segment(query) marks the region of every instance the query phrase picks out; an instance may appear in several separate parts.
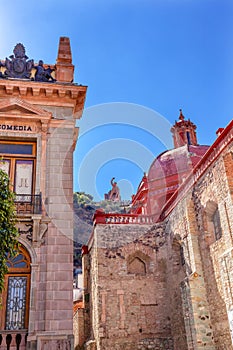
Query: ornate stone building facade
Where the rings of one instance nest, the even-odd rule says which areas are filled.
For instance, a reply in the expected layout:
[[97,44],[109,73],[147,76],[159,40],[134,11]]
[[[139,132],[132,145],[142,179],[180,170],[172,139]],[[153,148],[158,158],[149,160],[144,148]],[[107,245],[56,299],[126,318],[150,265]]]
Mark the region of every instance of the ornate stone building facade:
[[175,148],[158,156],[151,166],[148,175],[144,176],[133,199],[132,213],[128,214],[108,214],[98,210],[95,215],[93,232],[87,246],[83,247],[84,282],[84,309],[79,309],[80,325],[83,329],[81,341],[85,349],[110,350],[156,350],[227,350],[232,349],[233,299],[233,262],[232,258],[233,246],[233,121],[224,129],[219,129],[217,138],[211,147],[198,145],[195,132],[196,126],[184,117],[181,110],[179,119],[172,128]]
[[17,211],[20,248],[17,256],[8,260],[9,271],[5,279],[5,289],[1,297],[2,305],[0,312],[0,349],[45,349],[73,349],[73,274],[73,209],[73,154],[79,130],[75,127],[76,119],[81,117],[87,88],[73,83],[74,73],[69,39],[64,37],[60,39],[56,64],[49,66],[40,61],[36,64],[26,56],[23,44],[15,45],[13,55],[0,62],[0,145],[1,167],[9,174],[14,192]]

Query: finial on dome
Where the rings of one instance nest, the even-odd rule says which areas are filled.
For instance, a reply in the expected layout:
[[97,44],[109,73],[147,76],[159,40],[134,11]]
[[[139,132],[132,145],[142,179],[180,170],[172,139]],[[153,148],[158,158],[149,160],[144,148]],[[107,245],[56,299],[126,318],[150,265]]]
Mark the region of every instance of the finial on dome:
[[183,121],[185,118],[182,112],[182,109],[178,110],[180,111],[180,114],[179,119]]

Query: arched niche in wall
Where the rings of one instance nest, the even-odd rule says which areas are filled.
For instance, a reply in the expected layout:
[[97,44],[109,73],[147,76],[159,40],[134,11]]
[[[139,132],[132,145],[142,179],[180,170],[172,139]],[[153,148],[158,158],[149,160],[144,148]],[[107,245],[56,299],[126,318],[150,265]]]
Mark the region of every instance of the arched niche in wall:
[[173,268],[173,272],[175,272],[179,271],[181,267],[185,265],[184,247],[181,239],[180,235],[176,234],[173,239],[172,244],[172,254]]
[[205,217],[204,219],[206,232],[207,231],[209,233],[210,237],[210,243],[212,243],[218,240],[222,237],[222,232],[220,216],[219,209],[217,203],[213,201],[208,201],[206,204],[204,213]]
[[136,251],[128,257],[127,262],[127,271],[129,274],[133,274],[144,275],[148,272],[149,268],[149,263],[150,259],[149,256],[148,256],[140,251]]

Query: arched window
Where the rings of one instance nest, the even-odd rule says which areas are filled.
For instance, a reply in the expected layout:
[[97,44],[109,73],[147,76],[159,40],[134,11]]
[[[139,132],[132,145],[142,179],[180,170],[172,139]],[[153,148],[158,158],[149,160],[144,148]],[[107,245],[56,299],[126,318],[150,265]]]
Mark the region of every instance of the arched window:
[[215,236],[216,240],[220,239],[222,236],[222,232],[220,218],[219,212],[218,208],[217,208],[214,213],[212,218],[214,229]]
[[2,294],[2,308],[0,311],[0,328],[7,330],[13,330],[28,329],[29,302],[30,286],[31,260],[29,254],[23,246],[20,246],[17,254],[13,257],[8,256],[7,267],[8,265],[8,272],[5,277],[5,286],[4,290]]
[[191,140],[190,133],[188,130],[186,133],[188,145],[191,145]]
[[173,268],[173,272],[178,272],[181,268],[183,266],[186,264],[184,251],[184,247],[182,243],[181,242],[181,238],[179,234],[176,234],[173,240],[172,245],[172,258]]

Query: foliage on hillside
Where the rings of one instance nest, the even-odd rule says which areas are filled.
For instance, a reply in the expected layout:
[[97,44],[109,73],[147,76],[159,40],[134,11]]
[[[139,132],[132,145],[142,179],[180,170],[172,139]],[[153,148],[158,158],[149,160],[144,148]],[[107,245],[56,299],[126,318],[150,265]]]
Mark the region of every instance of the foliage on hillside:
[[7,260],[7,254],[14,256],[17,243],[18,231],[16,227],[16,215],[14,201],[14,195],[10,188],[9,183],[9,179],[7,175],[4,171],[0,169],[0,294],[4,286],[4,276],[7,272],[8,269],[6,264]]
[[112,213],[116,212],[120,213],[125,212],[125,209],[121,202],[116,202],[105,200],[99,202],[95,202],[90,194],[86,194],[85,192],[77,192],[73,194],[74,210],[74,265],[81,265],[81,248],[82,244],[87,244],[89,238],[92,232],[93,224],[93,216],[96,210],[101,208],[107,213],[111,212]]
[[111,212],[112,213],[117,212],[122,213],[124,210],[121,202],[117,202],[107,200],[103,200],[99,202],[97,202],[93,201],[93,197],[89,194],[87,194],[84,192],[77,192],[75,193],[74,194],[74,205],[76,205],[76,207],[83,208],[87,210],[89,210],[93,209],[94,211],[101,208],[102,209],[107,213]]

